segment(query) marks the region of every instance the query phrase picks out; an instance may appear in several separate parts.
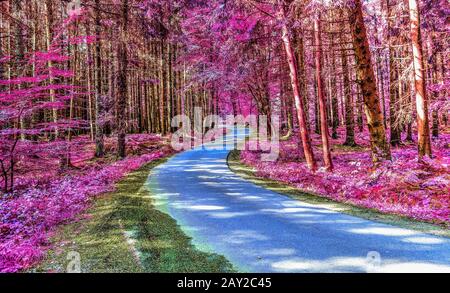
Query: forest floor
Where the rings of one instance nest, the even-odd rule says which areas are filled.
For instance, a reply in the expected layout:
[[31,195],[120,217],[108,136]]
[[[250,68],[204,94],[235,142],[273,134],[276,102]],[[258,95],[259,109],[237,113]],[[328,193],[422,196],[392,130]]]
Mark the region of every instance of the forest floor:
[[72,251],[79,253],[81,257],[81,267],[83,272],[122,272],[226,272],[233,272],[232,266],[225,258],[218,255],[201,252],[195,249],[186,235],[181,230],[174,219],[168,215],[155,209],[151,195],[145,184],[152,168],[165,162],[166,158],[152,162],[132,173],[118,183],[116,191],[100,197],[86,213],[87,219],[61,227],[52,240],[55,246],[48,254],[44,262],[32,271],[41,272],[65,272],[68,264],[67,255]]
[[58,228],[62,225],[82,221],[90,216],[82,213],[94,203],[96,198],[104,194],[115,190],[115,184],[130,173],[153,161],[169,156],[174,153],[167,139],[161,136],[145,135],[130,135],[127,139],[127,146],[128,158],[118,161],[114,154],[115,141],[113,137],[105,139],[105,148],[108,155],[100,159],[94,157],[95,145],[86,137],[80,137],[72,142],[71,157],[71,166],[67,168],[60,168],[60,142],[58,141],[35,145],[33,149],[37,150],[29,159],[21,161],[17,168],[15,193],[0,197],[0,272],[13,272],[25,270],[35,265],[44,259],[47,251],[52,248],[54,244],[49,238],[58,234]]
[[[240,155],[241,162],[253,168],[255,176],[276,181],[301,191],[331,200],[390,215],[396,215],[439,225],[447,229],[450,228],[450,165],[450,129],[441,133],[439,139],[432,139],[433,149],[433,159],[426,159],[420,164],[417,159],[417,148],[414,143],[405,143],[396,148],[392,148],[392,161],[387,161],[376,169],[372,165],[368,143],[369,139],[367,133],[357,133],[356,138],[357,147],[348,147],[343,145],[345,134],[344,129],[339,129],[339,139],[332,140],[332,153],[334,165],[334,171],[330,173],[321,168],[313,175],[306,167],[297,137],[293,137],[288,141],[281,142],[280,155],[276,162],[260,162],[260,152],[250,151],[243,151]],[[321,139],[319,134],[313,134],[313,145],[321,167]]]

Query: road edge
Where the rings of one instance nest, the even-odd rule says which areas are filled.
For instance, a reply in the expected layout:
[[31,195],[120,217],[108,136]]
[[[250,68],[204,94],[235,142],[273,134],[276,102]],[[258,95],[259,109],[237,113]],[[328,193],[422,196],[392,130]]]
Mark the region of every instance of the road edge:
[[321,207],[349,215],[381,223],[399,227],[437,236],[450,238],[450,230],[440,226],[431,223],[420,221],[406,217],[393,214],[386,214],[376,210],[364,208],[349,204],[335,201],[331,199],[295,188],[287,184],[273,180],[257,176],[256,171],[251,167],[241,162],[240,157],[240,151],[234,150],[227,155],[227,165],[231,172],[252,183],[287,197],[304,202],[317,205]]

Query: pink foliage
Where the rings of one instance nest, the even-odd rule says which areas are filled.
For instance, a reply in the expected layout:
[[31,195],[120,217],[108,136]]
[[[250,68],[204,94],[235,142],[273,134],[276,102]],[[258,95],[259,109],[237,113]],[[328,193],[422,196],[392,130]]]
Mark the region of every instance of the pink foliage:
[[[0,198],[0,272],[16,272],[27,268],[39,261],[44,255],[50,245],[49,238],[58,225],[76,220],[79,216],[88,206],[93,197],[113,190],[115,183],[127,174],[138,169],[145,164],[168,155],[168,150],[163,148],[155,148],[150,152],[108,165],[103,166],[99,165],[85,169],[82,174],[76,173],[63,176],[53,176],[50,180],[36,182],[33,176],[18,180],[26,183],[27,188],[23,190],[17,196]],[[144,138],[149,138],[142,136],[132,136],[134,140],[130,147],[136,148],[135,144],[145,142]],[[25,186],[19,182],[18,186]]]
[[[259,176],[276,180],[289,184],[299,189],[335,200],[367,208],[375,209],[384,213],[392,213],[417,219],[446,225],[450,225],[450,134],[442,134],[441,139],[434,141],[434,159],[419,163],[417,159],[417,150],[413,145],[393,150],[393,161],[386,163],[377,169],[373,170],[369,152],[353,151],[334,151],[333,156],[335,170],[332,174],[321,170],[315,174],[310,173],[304,162],[299,162],[297,142],[283,142],[281,148],[281,156],[278,162],[272,163],[261,162],[258,152],[244,151],[241,155],[242,162],[255,167]],[[315,137],[316,149],[318,146],[317,137]]]

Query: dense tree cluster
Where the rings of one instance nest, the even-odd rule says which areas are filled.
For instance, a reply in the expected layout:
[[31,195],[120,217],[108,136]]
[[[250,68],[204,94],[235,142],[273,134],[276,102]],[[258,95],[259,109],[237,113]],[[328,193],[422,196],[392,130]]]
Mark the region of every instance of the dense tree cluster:
[[33,0],[2,0],[0,4],[0,156],[3,190],[9,192],[14,186],[14,167],[17,162],[35,154],[36,147],[51,141],[61,141],[61,147],[55,150],[63,168],[70,167],[71,142],[75,136],[88,135],[96,143],[96,157],[105,156],[104,136],[117,136],[117,157],[126,157],[126,135],[133,133],[152,133],[169,134],[175,130],[171,124],[172,118],[183,113],[193,117],[195,107],[201,107],[204,114],[260,114],[281,116],[285,140],[298,134],[306,163],[312,171],[316,171],[318,155],[313,153],[310,135],[314,132],[322,134],[324,164],[330,172],[333,168],[330,137],[337,138],[339,126],[345,127],[345,145],[355,146],[355,132],[369,131],[373,163],[391,159],[390,148],[400,145],[404,141],[417,141],[419,159],[432,155],[430,136],[438,137],[440,128],[448,124],[448,33],[446,29],[449,7],[448,1],[414,0],[329,1],[257,0],[140,0],[83,0],[79,1]]

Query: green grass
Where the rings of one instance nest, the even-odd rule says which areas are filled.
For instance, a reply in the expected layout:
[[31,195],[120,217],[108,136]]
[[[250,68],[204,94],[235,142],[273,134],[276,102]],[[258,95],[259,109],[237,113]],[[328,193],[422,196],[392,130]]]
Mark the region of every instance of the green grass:
[[240,161],[240,151],[232,151],[228,157],[228,165],[231,171],[245,179],[255,184],[283,195],[294,199],[313,204],[336,211],[366,219],[418,231],[440,236],[450,237],[450,231],[448,228],[433,224],[419,221],[409,218],[391,214],[385,214],[373,209],[368,209],[355,206],[350,204],[338,202],[321,196],[305,192],[281,182],[276,181],[256,176],[256,171],[251,167],[244,164]]
[[63,226],[57,232],[52,240],[54,248],[49,251],[46,258],[38,267],[34,268],[31,272],[65,272],[69,262],[67,258],[69,252],[74,251],[80,254],[82,272],[95,272],[99,273],[116,272],[129,272],[133,273],[152,272],[233,272],[232,266],[223,256],[199,251],[191,243],[191,239],[184,234],[173,218],[155,209],[151,195],[144,185],[152,168],[166,161],[160,160],[151,163],[128,176],[118,184],[115,192],[99,197],[87,212],[87,217],[83,220]]
[[364,147],[359,145],[355,146],[348,146],[341,144],[335,144],[337,145],[333,145],[333,149],[345,152],[363,151],[365,151],[367,148]]

